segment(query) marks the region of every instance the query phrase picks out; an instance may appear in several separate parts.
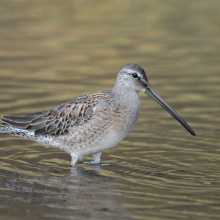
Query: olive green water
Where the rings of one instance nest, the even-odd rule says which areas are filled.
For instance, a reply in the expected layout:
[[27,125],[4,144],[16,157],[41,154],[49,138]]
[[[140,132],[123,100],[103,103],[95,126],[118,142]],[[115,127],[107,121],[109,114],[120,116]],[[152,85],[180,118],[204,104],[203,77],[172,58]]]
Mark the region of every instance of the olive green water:
[[117,72],[122,65],[131,62],[137,63],[146,69],[151,86],[183,117],[196,133],[196,137],[189,135],[184,128],[147,95],[141,93],[142,109],[137,124],[130,135],[116,147],[103,153],[102,162],[111,164],[104,166],[96,166],[80,163],[78,171],[71,169],[69,155],[58,149],[51,147],[47,149],[36,143],[4,134],[0,134],[0,219],[135,219],[220,219],[220,52],[220,0],[194,0],[178,1],[174,0],[136,1],[85,1],[14,0],[0,1],[0,115],[23,115],[48,109],[74,97],[100,89],[113,87]]

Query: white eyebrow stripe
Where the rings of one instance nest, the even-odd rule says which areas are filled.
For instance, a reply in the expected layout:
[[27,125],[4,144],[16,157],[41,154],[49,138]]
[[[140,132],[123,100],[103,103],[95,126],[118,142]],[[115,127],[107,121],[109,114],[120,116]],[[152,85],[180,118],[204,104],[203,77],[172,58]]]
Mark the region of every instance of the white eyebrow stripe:
[[126,72],[131,73],[137,73],[134,71],[130,70],[126,70]]

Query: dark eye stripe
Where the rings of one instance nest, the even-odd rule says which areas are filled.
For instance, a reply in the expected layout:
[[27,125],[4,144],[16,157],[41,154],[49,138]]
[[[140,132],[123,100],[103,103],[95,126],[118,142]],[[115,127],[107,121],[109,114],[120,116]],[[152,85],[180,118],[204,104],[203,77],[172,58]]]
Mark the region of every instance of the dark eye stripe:
[[133,73],[132,76],[134,78],[138,78],[138,75],[135,73]]

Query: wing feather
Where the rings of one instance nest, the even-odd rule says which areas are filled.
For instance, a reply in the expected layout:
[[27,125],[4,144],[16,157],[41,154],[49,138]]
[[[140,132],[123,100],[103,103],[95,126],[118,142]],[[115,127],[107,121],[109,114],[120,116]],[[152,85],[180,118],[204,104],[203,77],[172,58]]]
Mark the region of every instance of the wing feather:
[[106,92],[102,98],[102,93],[94,93],[73,99],[67,102],[57,106],[49,110],[23,116],[3,116],[1,119],[1,126],[10,126],[35,132],[35,135],[44,135],[48,134],[53,135],[60,135],[67,134],[71,127],[86,123],[88,121],[93,117],[94,109],[104,97],[105,101],[108,97]]

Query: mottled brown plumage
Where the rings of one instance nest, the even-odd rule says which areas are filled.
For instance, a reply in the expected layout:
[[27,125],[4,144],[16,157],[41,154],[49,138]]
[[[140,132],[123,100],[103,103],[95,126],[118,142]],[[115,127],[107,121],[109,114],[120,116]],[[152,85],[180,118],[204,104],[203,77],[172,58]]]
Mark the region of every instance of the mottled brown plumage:
[[92,118],[93,114],[93,108],[99,104],[101,100],[109,101],[109,95],[102,91],[98,91],[90,94],[75,98],[53,108],[49,110],[40,112],[35,114],[28,115],[15,117],[16,116],[3,116],[1,119],[3,125],[9,125],[13,126],[17,128],[24,129],[30,131],[34,131],[36,135],[43,135],[47,134],[54,135],[62,135],[67,134],[71,127],[76,126],[82,125]]

